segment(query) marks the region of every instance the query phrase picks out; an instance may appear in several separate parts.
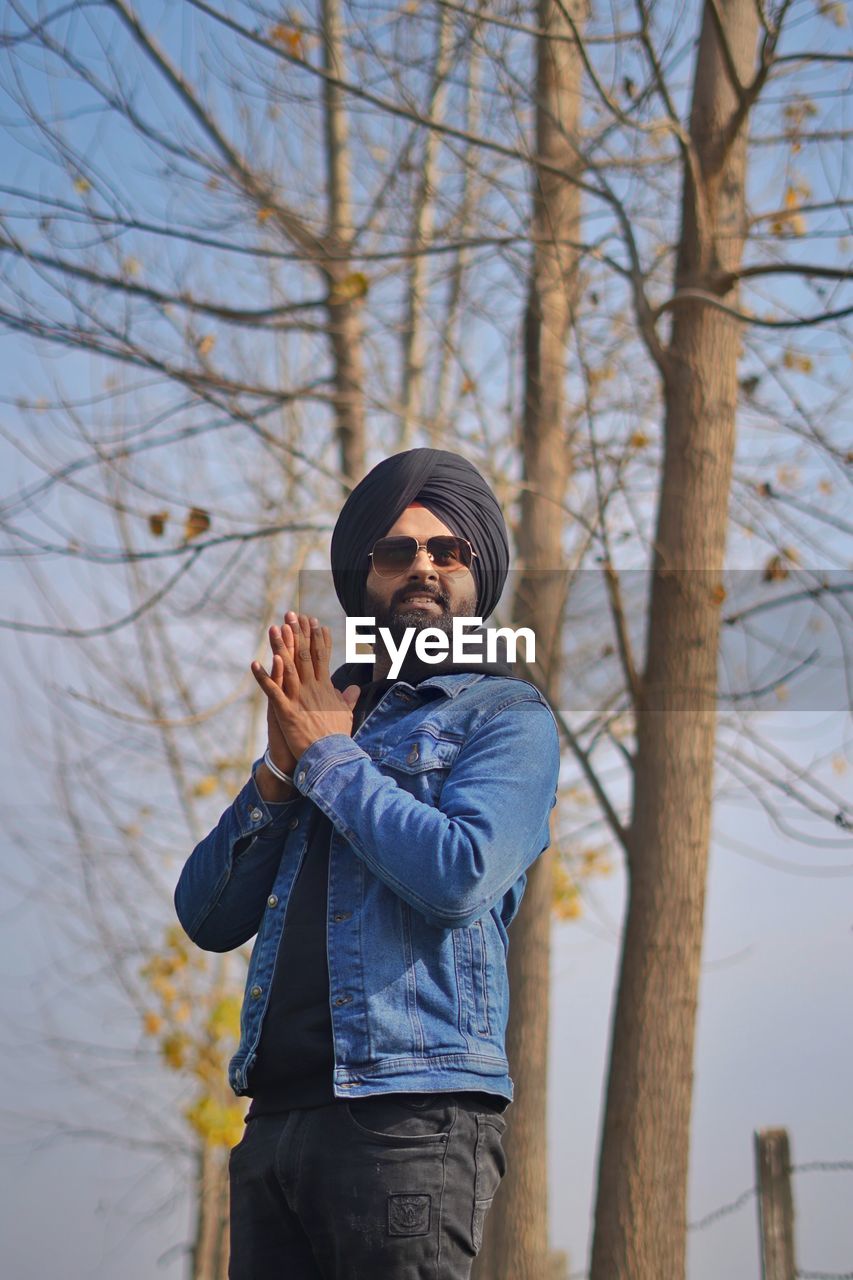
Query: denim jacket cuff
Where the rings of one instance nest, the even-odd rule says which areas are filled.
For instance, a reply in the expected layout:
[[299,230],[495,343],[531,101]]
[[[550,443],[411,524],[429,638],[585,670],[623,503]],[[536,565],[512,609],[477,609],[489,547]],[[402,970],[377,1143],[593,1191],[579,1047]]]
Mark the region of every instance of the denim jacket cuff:
[[261,795],[255,780],[255,772],[264,757],[260,757],[253,763],[250,777],[234,801],[233,807],[241,835],[257,835],[268,827],[270,833],[279,831],[288,815],[293,804],[301,798],[296,791],[290,800],[279,802],[266,801]]
[[331,734],[317,740],[302,753],[294,769],[294,781],[298,791],[307,796],[311,790],[330,769],[341,763],[370,758],[366,752],[349,736],[344,734]]

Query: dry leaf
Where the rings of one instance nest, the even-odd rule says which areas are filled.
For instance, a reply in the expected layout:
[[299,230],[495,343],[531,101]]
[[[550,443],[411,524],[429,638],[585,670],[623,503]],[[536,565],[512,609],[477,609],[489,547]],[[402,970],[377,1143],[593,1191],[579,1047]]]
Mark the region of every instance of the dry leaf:
[[159,537],[163,536],[168,518],[168,512],[157,512],[149,515],[148,519],[149,529],[152,535]]
[[199,355],[203,357],[207,356],[215,346],[216,340],[214,335],[208,334],[201,338],[197,344],[197,350]]
[[162,1018],[156,1012],[150,1011],[144,1015],[143,1024],[146,1034],[151,1035],[157,1035],[163,1024]]
[[89,192],[91,189],[91,183],[84,176],[78,176],[74,181],[74,189],[81,194]]
[[282,24],[277,24],[269,31],[269,38],[283,45],[293,57],[304,58],[304,47],[302,33],[296,29]]
[[785,564],[782,556],[778,554],[774,554],[766,563],[763,574],[763,580],[766,582],[785,580],[789,575],[789,571]]
[[263,224],[273,216],[274,210],[269,207],[262,207],[257,212],[257,220],[259,224]]
[[210,516],[206,511],[197,507],[193,507],[188,514],[184,526],[184,539],[189,542],[192,538],[197,537],[206,532],[210,527]]
[[218,786],[218,778],[214,775],[207,775],[199,780],[193,787],[193,796],[201,798],[208,796],[215,792]]
[[366,296],[369,288],[369,280],[363,272],[356,271],[348,274],[333,288],[331,295],[331,302],[336,303],[350,302]]

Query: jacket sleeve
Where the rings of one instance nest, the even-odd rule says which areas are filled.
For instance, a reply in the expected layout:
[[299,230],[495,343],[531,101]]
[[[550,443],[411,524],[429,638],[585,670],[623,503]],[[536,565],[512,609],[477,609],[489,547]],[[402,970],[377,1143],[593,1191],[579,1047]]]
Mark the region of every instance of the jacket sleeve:
[[268,804],[262,799],[252,776],[209,834],[194,848],[181,873],[173,898],[178,918],[189,937],[201,948],[219,953],[239,947],[257,932],[268,896],[278,870],[288,822],[297,799],[278,804]]
[[294,773],[295,786],[325,813],[370,871],[432,923],[445,928],[468,927],[497,904],[549,843],[549,813],[555,803],[559,766],[559,741],[553,714],[544,702],[526,698],[507,704],[476,730],[461,749],[445,781],[438,806],[420,801],[382,772],[361,747],[346,735],[330,735],[315,742],[302,754]]

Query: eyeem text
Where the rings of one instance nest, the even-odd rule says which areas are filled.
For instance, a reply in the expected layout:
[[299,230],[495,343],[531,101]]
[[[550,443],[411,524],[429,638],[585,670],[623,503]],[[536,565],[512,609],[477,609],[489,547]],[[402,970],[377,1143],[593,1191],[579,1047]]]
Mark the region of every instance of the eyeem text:
[[[529,664],[535,663],[535,635],[531,628],[483,627],[481,617],[454,617],[452,621],[452,638],[438,627],[415,628],[411,626],[406,628],[398,645],[387,627],[378,627],[378,635],[391,659],[389,677],[396,680],[413,641],[415,655],[425,664],[438,664],[451,652],[452,662],[494,663],[497,659],[498,637],[506,641],[506,659],[511,663],[515,661],[518,642],[524,640],[524,660]],[[374,662],[374,655],[359,652],[360,645],[376,645],[376,621],[374,617],[347,617],[345,625],[345,662]],[[480,631],[478,635],[465,634],[472,631]]]

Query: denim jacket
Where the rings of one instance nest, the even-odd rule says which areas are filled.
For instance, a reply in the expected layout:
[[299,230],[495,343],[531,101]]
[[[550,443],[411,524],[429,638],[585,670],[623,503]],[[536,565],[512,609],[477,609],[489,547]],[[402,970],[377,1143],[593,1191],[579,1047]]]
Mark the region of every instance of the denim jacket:
[[334,825],[329,858],[327,945],[335,1063],[333,1094],[351,1098],[391,1092],[482,1090],[512,1098],[505,1048],[508,996],[506,967],[507,929],[521,902],[527,868],[549,844],[549,813],[555,802],[559,760],[558,730],[546,700],[531,683],[518,679],[467,672],[433,676],[414,686],[401,680],[387,691],[352,737],[334,733],[315,742],[299,757],[294,776],[299,797],[280,805],[266,805],[251,778],[208,836],[191,852],[174,893],[178,916],[189,937],[203,949],[224,953],[258,935],[251,956],[241,1017],[241,1041],[228,1070],[236,1094],[248,1093],[248,1076],[255,1059],[289,897],[307,847],[311,804],[318,806]]

